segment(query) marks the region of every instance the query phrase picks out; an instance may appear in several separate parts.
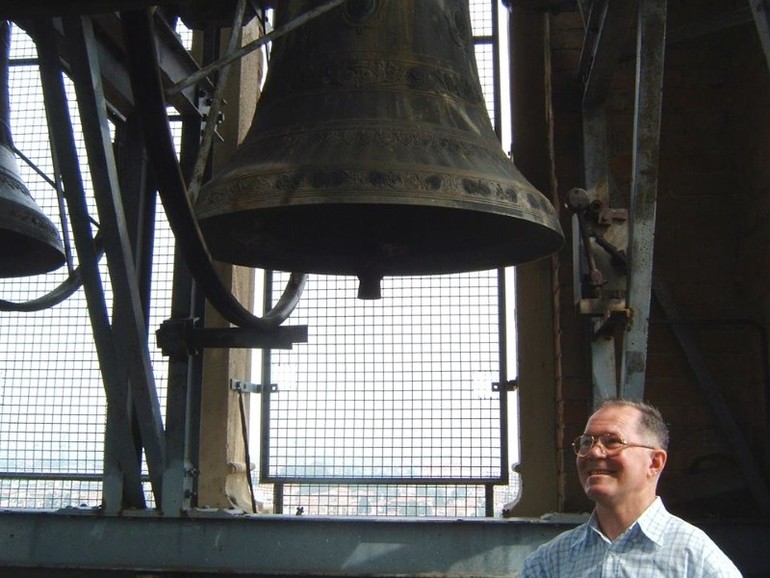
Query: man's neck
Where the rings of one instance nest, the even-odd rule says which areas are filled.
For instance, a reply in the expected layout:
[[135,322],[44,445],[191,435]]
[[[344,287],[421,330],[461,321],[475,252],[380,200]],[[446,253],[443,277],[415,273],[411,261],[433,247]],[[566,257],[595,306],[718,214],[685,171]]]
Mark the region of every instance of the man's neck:
[[605,536],[612,541],[616,539],[632,526],[644,512],[655,500],[657,496],[652,496],[652,498],[637,502],[632,503],[610,504],[596,504],[596,517],[600,529]]

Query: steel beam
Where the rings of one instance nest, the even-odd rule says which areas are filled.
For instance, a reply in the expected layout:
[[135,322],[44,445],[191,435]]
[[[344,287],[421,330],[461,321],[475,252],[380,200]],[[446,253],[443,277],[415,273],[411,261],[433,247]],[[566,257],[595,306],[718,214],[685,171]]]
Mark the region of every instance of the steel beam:
[[[604,105],[584,105],[583,114],[583,163],[586,188],[606,192],[607,198],[603,199],[605,206],[609,206],[608,182],[609,166],[607,155],[606,120]],[[615,340],[611,338],[599,337],[591,340],[591,356],[593,399],[595,406],[600,400],[618,396]],[[582,277],[585,273],[583,254],[585,250],[578,217],[573,216],[573,269],[575,276],[573,283],[577,293],[575,303],[579,303],[584,296],[579,294],[583,286]],[[597,323],[593,319],[590,323]]]
[[[98,33],[93,37],[94,49],[97,55],[104,90],[111,107],[124,117],[129,116],[135,105],[130,79],[124,58],[117,56],[125,53],[120,19],[118,14],[111,12],[97,14],[91,18]],[[192,76],[200,70],[197,63],[181,42],[180,38],[159,13],[154,13],[153,21],[158,57],[158,71],[164,86],[169,87],[177,84]],[[211,94],[215,90],[209,78],[201,77],[195,84],[168,95],[168,104],[184,115],[201,116],[198,99],[198,88]],[[69,40],[63,30],[59,20],[54,22],[55,37],[60,47],[60,55],[65,69],[70,70],[73,58],[69,53]],[[14,22],[28,32],[34,39],[35,35],[30,22],[23,19]]]
[[749,0],[749,2],[752,12],[768,67],[770,70],[770,0]]
[[218,511],[191,511],[186,518],[161,518],[143,515],[134,517],[93,516],[92,512],[64,511],[60,513],[0,512],[0,574],[9,575],[2,567],[77,568],[81,571],[140,570],[144,572],[224,573],[228,575],[303,576],[441,576],[447,577],[510,576],[522,568],[524,558],[540,544],[573,525],[568,523],[506,520],[486,520],[350,518],[329,518],[294,516],[230,514]]
[[123,354],[119,359],[128,377],[151,482],[156,499],[160,502],[164,461],[163,426],[147,339],[148,335],[144,317],[140,290],[124,213],[107,114],[106,103],[102,89],[92,21],[84,17],[67,17],[63,19],[65,32],[70,42],[73,74],[95,197],[105,241],[105,248],[115,302],[114,336],[116,345]]
[[[169,357],[168,366],[166,415],[166,468],[163,478],[164,488],[161,509],[166,516],[183,515],[194,503],[199,465],[199,451],[202,366],[202,355],[190,355],[185,351]],[[175,249],[170,320],[181,320],[205,317],[204,300],[195,283],[193,276],[187,266],[181,248],[177,245]],[[192,172],[199,148],[201,129],[200,117],[189,116],[183,121],[180,151],[180,168],[187,176]]]
[[622,359],[621,378],[621,396],[630,399],[642,399],[644,395],[644,385],[646,370],[649,314],[650,309],[657,195],[659,144],[661,117],[667,4],[666,0],[645,0],[639,4],[637,40],[637,80],[634,119],[634,138],[631,198],[629,214],[629,265],[627,303],[633,312],[631,324],[626,336]]
[[137,450],[133,444],[127,409],[128,405],[125,373],[121,372],[98,266],[97,250],[94,244],[79,162],[55,40],[54,29],[50,21],[39,21],[35,26],[44,99],[53,149],[62,180],[83,282],[87,306],[106,394],[109,427],[106,447],[112,452],[105,461],[105,495],[116,510],[124,504],[139,508],[146,506],[140,479],[140,461],[136,458]]
[[[97,573],[102,578],[114,572],[180,572],[186,576],[203,575],[236,576],[380,576],[507,577],[519,575],[525,557],[543,542],[582,521],[584,517],[569,516],[546,519],[440,519],[330,518],[293,516],[229,514],[222,511],[191,511],[188,518],[163,518],[147,515],[112,517],[74,509],[60,512],[0,511],[0,566],[3,577],[51,576],[54,568],[76,568],[80,577]],[[699,524],[736,563],[745,576],[769,575],[770,563],[770,522],[752,523],[727,522]]]
[[606,100],[612,78],[623,49],[628,39],[628,33],[637,9],[637,0],[593,0],[585,27],[585,35],[578,73],[584,84],[583,107],[588,107],[598,105]]

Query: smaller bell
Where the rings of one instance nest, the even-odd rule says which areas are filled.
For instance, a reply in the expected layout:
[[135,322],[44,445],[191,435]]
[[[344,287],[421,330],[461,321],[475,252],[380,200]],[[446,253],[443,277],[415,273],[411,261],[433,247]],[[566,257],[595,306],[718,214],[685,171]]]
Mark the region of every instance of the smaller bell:
[[0,278],[26,276],[47,273],[60,267],[65,261],[65,253],[57,229],[36,203],[21,178],[12,145],[8,84],[9,76],[10,27],[7,21],[0,21]]
[[0,144],[0,277],[18,277],[47,273],[60,267],[65,261],[63,246],[56,228],[35,202],[20,178],[14,154],[7,145]]

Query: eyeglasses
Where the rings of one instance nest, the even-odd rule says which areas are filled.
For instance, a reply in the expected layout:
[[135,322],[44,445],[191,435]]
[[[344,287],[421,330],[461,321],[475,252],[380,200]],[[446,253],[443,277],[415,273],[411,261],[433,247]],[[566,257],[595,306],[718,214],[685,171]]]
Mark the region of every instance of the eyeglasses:
[[589,454],[594,445],[599,444],[604,450],[607,456],[612,456],[617,455],[628,447],[639,447],[649,449],[658,449],[651,446],[628,442],[616,435],[612,434],[604,434],[597,436],[583,434],[575,439],[572,445],[575,454],[580,457],[584,457]]

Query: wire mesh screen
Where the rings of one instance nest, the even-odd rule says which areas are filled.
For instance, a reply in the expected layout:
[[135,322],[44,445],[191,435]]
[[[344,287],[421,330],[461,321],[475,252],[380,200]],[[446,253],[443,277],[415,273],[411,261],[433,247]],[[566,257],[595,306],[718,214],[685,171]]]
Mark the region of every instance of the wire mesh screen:
[[353,485],[341,486],[313,484],[297,485],[293,484],[284,486],[283,502],[285,514],[333,516],[412,516],[435,517],[480,517],[485,515],[486,487],[478,485]]
[[[263,394],[269,413],[265,416],[269,429],[268,445],[263,450],[264,478],[283,481],[313,480],[414,482],[447,481],[500,481],[502,476],[500,395],[492,387],[499,380],[500,332],[498,309],[498,279],[495,270],[470,274],[385,279],[381,301],[364,301],[356,299],[357,279],[313,275],[291,320],[309,325],[309,342],[288,351],[271,352],[271,382],[278,388]],[[276,289],[287,280],[283,274],[276,276]]]
[[[70,275],[67,266],[46,275],[0,280],[0,299],[4,302],[0,312],[0,507],[33,508],[53,508],[71,506],[98,506],[101,502],[106,402],[103,384],[84,292],[82,288],[57,305],[37,311],[12,311],[17,306],[27,306],[31,300],[44,296],[59,286]],[[23,157],[18,158],[20,176],[41,209],[64,233],[65,242],[71,242],[71,233],[62,225],[48,137],[48,130],[34,43],[21,29],[14,28],[12,36],[11,67],[9,80],[11,121],[14,144]],[[150,327],[156,327],[167,317],[173,254],[173,239],[163,216],[160,212],[156,228],[153,296]],[[92,188],[74,91],[70,83],[64,79],[91,218],[99,220],[90,192]],[[164,405],[166,361],[151,339],[150,347],[153,364],[158,369],[156,381],[160,402]],[[102,257],[100,267],[107,311],[111,311],[112,293],[106,263]],[[144,485],[148,503],[153,504],[148,483]],[[77,257],[73,255],[73,266],[77,266]]]
[[[313,275],[290,322],[309,325],[309,341],[289,351],[270,351],[266,356],[263,380],[262,415],[261,479],[278,484],[276,511],[325,515],[365,515],[484,516],[487,512],[490,486],[507,482],[506,397],[496,386],[501,377],[502,285],[497,270],[474,273],[423,277],[385,278],[382,301],[364,301],[356,299],[357,279]],[[497,114],[494,1],[470,1],[479,73],[490,116]],[[288,276],[277,272],[266,293],[280,295]],[[512,495],[507,485],[495,489],[495,503],[504,504]]]

